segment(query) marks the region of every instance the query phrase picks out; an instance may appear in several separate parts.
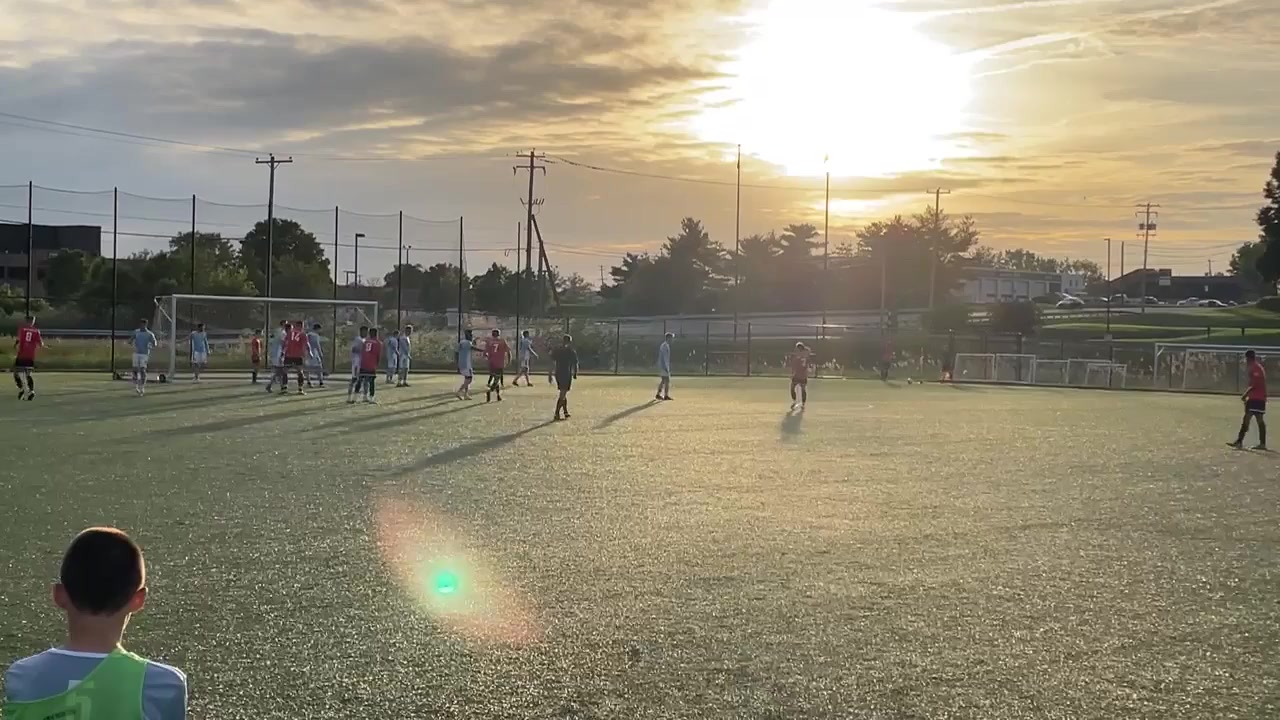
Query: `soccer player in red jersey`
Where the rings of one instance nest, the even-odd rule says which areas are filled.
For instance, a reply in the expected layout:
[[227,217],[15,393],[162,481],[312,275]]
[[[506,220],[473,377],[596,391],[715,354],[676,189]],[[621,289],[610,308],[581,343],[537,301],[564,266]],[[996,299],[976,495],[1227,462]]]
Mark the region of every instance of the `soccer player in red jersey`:
[[[40,332],[35,326],[35,316],[27,315],[18,330],[15,345],[17,350],[13,368],[14,381],[19,390],[18,399],[30,401],[34,399],[34,382],[32,371],[35,365],[36,352],[40,348],[45,347]],[[25,378],[25,391],[24,389],[23,378]]]
[[1257,450],[1266,450],[1266,427],[1264,418],[1267,398],[1266,373],[1254,350],[1248,350],[1245,355],[1248,378],[1248,387],[1242,396],[1245,412],[1237,440],[1227,445],[1240,449],[1248,432],[1251,420],[1256,417],[1259,435],[1259,443],[1252,449]]
[[[807,402],[807,386],[810,352],[803,342],[797,342],[793,353],[790,358],[791,374],[791,381],[790,394],[792,401],[791,409],[803,408]],[[799,399],[797,399],[797,387],[799,391]]]
[[258,370],[261,363],[261,359],[263,346],[262,339],[262,334],[260,330],[255,329],[249,345],[251,368],[251,381],[254,385],[258,383]]
[[[378,338],[378,332],[376,328],[370,328],[367,336],[363,341],[360,353],[360,362],[359,379],[357,385],[357,391],[361,392],[365,403],[376,404],[375,396],[379,364],[382,356],[382,344]],[[354,396],[348,398],[348,403],[354,403]]]
[[488,361],[489,375],[486,392],[486,403],[491,401],[491,395],[496,394],[498,402],[502,401],[501,392],[504,370],[509,358],[510,350],[505,340],[501,338],[499,329],[494,329],[491,334],[491,338],[485,349],[485,355]]
[[304,384],[305,380],[304,365],[304,360],[308,353],[308,341],[301,321],[287,324],[284,345],[284,371],[285,375],[282,381],[281,395],[287,394],[287,374],[290,369],[295,369],[299,395],[305,395]]

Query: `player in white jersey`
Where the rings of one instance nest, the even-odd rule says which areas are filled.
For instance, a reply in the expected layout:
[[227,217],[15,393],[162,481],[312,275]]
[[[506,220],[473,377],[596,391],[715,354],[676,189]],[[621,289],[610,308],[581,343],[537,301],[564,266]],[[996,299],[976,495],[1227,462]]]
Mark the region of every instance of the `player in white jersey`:
[[395,328],[383,343],[386,355],[386,384],[392,384],[393,378],[397,378],[399,373],[399,330]]
[[456,393],[458,399],[470,400],[470,386],[472,382],[474,373],[473,368],[473,358],[474,350],[472,329],[464,330],[464,338],[459,341],[457,349],[457,364],[458,370],[463,379]]
[[408,376],[410,367],[411,347],[411,335],[413,331],[413,325],[406,325],[402,334],[400,335],[398,348],[399,352],[399,375],[397,387],[409,387]]
[[284,342],[288,321],[281,321],[278,330],[274,335],[268,346],[268,352],[272,368],[271,378],[265,388],[268,393],[272,392],[276,381],[280,383],[282,388],[287,387],[287,377],[284,366]]
[[209,356],[209,341],[204,323],[199,323],[189,336],[190,352],[191,356],[190,361],[193,377],[193,382],[199,382],[203,369],[207,367]]
[[312,387],[311,377],[314,376],[316,385],[321,388],[325,388],[323,365],[323,352],[320,331],[322,326],[318,323],[314,323],[310,332],[307,333],[307,341],[308,353],[306,369],[307,381],[307,386]]
[[660,380],[655,399],[660,400],[672,400],[670,394],[671,372],[671,343],[675,334],[668,332],[659,348],[658,365]]
[[348,390],[347,402],[351,404],[355,403],[356,392],[361,388],[360,376],[361,354],[363,350],[364,342],[368,336],[369,327],[365,326],[360,326],[358,337],[353,340],[350,347],[350,359],[351,363],[350,380]]
[[156,337],[149,329],[147,320],[142,319],[139,326],[132,335],[130,341],[134,350],[132,362],[132,380],[136,394],[142,396],[145,392],[145,387],[147,379],[147,366],[151,352],[158,344]]
[[533,344],[530,331],[524,329],[518,341],[518,370],[516,378],[513,382],[513,386],[517,387],[520,385],[519,381],[522,376],[525,379],[527,387],[531,387],[532,383],[530,377],[531,359],[535,359],[539,356],[533,349]]

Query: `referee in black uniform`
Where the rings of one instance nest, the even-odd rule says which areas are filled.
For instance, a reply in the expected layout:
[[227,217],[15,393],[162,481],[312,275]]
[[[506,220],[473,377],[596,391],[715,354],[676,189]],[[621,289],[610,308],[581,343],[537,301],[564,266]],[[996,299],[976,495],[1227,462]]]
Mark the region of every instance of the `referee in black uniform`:
[[559,391],[554,418],[557,421],[570,418],[567,402],[567,396],[578,373],[578,357],[573,346],[573,340],[571,335],[565,334],[563,338],[563,343],[552,352],[552,358],[554,365],[554,374]]

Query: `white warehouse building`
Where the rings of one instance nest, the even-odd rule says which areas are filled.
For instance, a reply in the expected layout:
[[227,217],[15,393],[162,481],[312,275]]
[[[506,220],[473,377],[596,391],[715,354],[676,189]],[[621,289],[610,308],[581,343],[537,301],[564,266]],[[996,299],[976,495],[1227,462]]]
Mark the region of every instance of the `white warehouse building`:
[[1085,275],[1073,273],[1046,273],[977,267],[968,269],[963,284],[957,291],[958,299],[968,303],[981,304],[1030,300],[1035,297],[1059,293],[1074,295],[1084,292],[1086,284]]

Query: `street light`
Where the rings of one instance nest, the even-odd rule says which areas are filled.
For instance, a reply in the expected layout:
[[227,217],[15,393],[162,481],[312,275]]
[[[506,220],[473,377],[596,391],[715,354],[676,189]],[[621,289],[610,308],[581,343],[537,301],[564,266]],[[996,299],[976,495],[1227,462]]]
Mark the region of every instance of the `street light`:
[[364,233],[355,233],[354,238],[354,260],[353,265],[354,269],[355,283],[357,287],[360,285],[360,278],[358,270],[359,246],[359,239],[366,237]]
[[407,265],[412,266],[411,260],[410,258],[413,247],[410,245],[406,245],[404,249],[404,255],[403,264]]
[[[1104,239],[1107,246],[1107,292],[1106,315],[1106,335],[1109,343],[1111,339],[1111,310],[1113,295],[1111,261],[1112,251],[1112,241],[1109,237]],[[1145,304],[1145,297],[1140,301]]]

